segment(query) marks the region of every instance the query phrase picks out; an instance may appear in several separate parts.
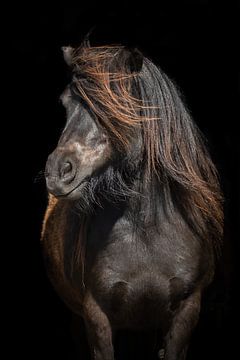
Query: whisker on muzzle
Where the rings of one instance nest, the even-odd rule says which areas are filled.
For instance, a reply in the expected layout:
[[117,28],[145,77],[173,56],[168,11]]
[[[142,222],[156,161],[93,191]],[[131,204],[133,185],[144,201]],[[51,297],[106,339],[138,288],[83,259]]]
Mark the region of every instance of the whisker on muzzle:
[[45,180],[45,170],[40,170],[36,176],[34,178],[34,183],[37,183]]

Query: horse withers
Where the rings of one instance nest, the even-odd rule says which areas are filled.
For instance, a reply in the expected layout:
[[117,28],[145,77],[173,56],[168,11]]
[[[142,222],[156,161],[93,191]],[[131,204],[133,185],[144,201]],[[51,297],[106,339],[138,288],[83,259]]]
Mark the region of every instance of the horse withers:
[[159,349],[159,356],[167,360],[185,360],[191,334],[198,321],[202,294],[213,278],[216,259],[221,250],[222,224],[223,217],[220,192],[216,169],[211,160],[199,130],[192,120],[175,87],[166,74],[138,51],[121,46],[110,46],[94,47],[86,44],[74,49],[66,46],[63,50],[65,59],[72,71],[72,80],[60,98],[66,110],[67,122],[56,148],[46,161],[46,182],[49,195],[49,203],[45,216],[42,233],[42,243],[47,270],[54,287],[68,306],[84,319],[93,360],[114,360],[113,333],[119,329],[147,330],[156,329],[162,333],[163,347]]

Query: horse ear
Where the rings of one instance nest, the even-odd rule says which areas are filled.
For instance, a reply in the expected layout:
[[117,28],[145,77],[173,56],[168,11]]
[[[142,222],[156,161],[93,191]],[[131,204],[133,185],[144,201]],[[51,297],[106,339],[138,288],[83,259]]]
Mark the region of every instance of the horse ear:
[[136,48],[130,48],[128,50],[130,54],[129,60],[130,68],[131,72],[134,72],[139,73],[141,70],[143,65],[143,61],[144,57],[142,53]]
[[75,50],[71,47],[69,46],[65,47],[65,46],[61,48],[63,52],[63,55],[64,59],[68,66],[72,66],[72,58],[73,50]]

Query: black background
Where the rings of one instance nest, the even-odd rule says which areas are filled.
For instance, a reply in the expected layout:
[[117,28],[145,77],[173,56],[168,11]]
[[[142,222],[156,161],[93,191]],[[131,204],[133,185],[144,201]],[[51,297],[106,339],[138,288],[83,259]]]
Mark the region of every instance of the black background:
[[[10,140],[15,146],[14,157],[14,188],[17,195],[10,211],[19,221],[10,227],[11,258],[16,255],[16,267],[9,281],[14,294],[10,299],[11,306],[10,337],[12,341],[8,351],[15,350],[26,358],[77,359],[76,330],[71,314],[55,293],[46,276],[39,243],[41,224],[47,199],[44,181],[39,172],[43,170],[47,156],[53,149],[64,125],[64,112],[57,100],[68,80],[66,68],[62,58],[60,46],[79,44],[88,31],[93,28],[92,41],[97,44],[110,43],[120,43],[138,47],[164,70],[179,86],[185,96],[186,102],[195,120],[207,138],[212,156],[218,168],[225,197],[225,209],[226,217],[224,247],[224,254],[215,284],[210,289],[203,308],[199,324],[193,336],[189,359],[233,359],[236,340],[234,326],[236,315],[236,276],[238,264],[239,214],[239,168],[237,102],[236,21],[236,9],[233,2],[227,1],[221,5],[217,2],[200,0],[190,1],[159,1],[154,4],[148,1],[135,7],[123,1],[108,5],[102,2],[85,1],[67,5],[36,3],[14,5],[10,12],[6,34],[13,51],[9,61],[11,67],[10,96],[10,106],[8,114],[14,114],[10,123],[12,136]],[[118,352],[124,354],[126,347],[134,347],[129,358],[150,359],[144,349],[148,342],[146,337],[129,334],[123,334],[118,346]],[[126,354],[118,357],[127,359]],[[16,235],[12,235],[12,231],[16,230]]]

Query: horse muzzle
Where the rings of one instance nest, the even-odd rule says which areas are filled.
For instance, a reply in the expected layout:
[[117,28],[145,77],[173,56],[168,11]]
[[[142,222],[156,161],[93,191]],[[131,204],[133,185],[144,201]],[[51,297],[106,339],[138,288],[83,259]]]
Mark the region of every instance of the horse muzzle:
[[46,183],[47,188],[50,193],[57,197],[64,196],[68,195],[75,187],[75,182],[77,171],[77,165],[75,160],[62,154],[62,152],[58,152],[54,151],[48,158],[46,165],[45,173]]

